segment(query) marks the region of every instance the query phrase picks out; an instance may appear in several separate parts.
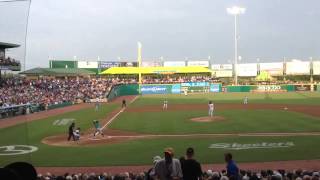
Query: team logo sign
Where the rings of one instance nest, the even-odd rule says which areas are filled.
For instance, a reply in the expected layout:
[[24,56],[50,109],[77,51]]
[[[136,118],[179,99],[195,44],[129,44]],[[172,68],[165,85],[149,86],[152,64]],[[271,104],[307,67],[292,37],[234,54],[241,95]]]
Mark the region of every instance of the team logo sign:
[[237,150],[254,149],[260,149],[277,148],[287,148],[295,146],[296,145],[292,142],[281,142],[275,143],[263,142],[261,143],[248,144],[232,143],[220,143],[212,144],[208,147],[214,149],[222,149]]
[[34,146],[24,145],[10,145],[6,146],[0,146],[0,156],[6,156],[15,155],[19,155],[26,154],[34,152],[38,150],[38,148]]
[[69,124],[70,124],[70,123],[75,121],[75,119],[71,118],[65,118],[61,119],[58,119],[53,122],[53,125],[56,126],[65,126]]

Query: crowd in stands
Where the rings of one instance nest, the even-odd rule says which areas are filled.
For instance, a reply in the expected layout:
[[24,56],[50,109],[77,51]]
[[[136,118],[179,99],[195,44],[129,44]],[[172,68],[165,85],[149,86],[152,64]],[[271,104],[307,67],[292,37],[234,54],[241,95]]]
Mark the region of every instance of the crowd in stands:
[[151,77],[147,78],[144,78],[142,82],[145,84],[169,84],[176,83],[193,82],[210,82],[214,81],[214,79],[208,76],[187,76],[189,77],[183,76],[185,77],[174,77],[156,78]]
[[[319,171],[310,171],[298,169],[293,171],[279,170],[264,170],[258,171],[244,170],[240,170],[240,176],[239,180],[319,180]],[[83,173],[71,174],[67,173],[63,175],[57,176],[50,173],[43,174],[38,174],[38,180],[59,180],[57,179],[66,180],[148,180],[147,176],[146,176],[145,172],[137,173],[133,173],[126,172],[118,174],[101,173],[95,174],[97,173]],[[230,179],[227,175],[225,170],[219,171],[208,170],[203,172],[202,176],[202,180],[228,180]]]
[[109,80],[101,79],[78,79],[80,80],[73,79],[69,80],[53,79],[48,79],[30,80],[23,78],[12,78],[3,80],[0,84],[0,107],[7,107],[15,105],[26,104],[43,104],[48,105],[59,104],[65,102],[77,102],[79,99],[84,101],[88,99],[104,98],[106,93],[110,88],[111,84]]
[[174,152],[173,148],[166,148],[164,151],[164,157],[157,156],[153,158],[153,164],[150,169],[140,173],[136,173],[124,172],[119,174],[97,173],[73,173],[75,174],[66,173],[63,175],[56,175],[49,173],[43,174],[37,174],[35,168],[30,164],[21,162],[9,164],[3,168],[0,168],[0,179],[25,180],[23,179],[34,180],[320,180],[319,175],[320,171],[309,171],[297,170],[293,171],[279,170],[263,170],[259,171],[241,170],[237,165],[233,159],[232,154],[228,153],[224,155],[226,166],[225,170],[219,171],[212,170],[202,171],[200,163],[196,159],[194,149],[190,147],[186,151],[185,156],[178,159],[174,158]]
[[2,57],[0,57],[0,66],[20,66],[20,62],[10,57],[6,58]]

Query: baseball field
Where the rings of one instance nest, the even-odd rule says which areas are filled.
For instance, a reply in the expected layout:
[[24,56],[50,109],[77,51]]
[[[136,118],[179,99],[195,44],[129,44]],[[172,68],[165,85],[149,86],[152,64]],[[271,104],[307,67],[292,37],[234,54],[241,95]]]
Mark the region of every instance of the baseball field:
[[[197,159],[202,163],[223,163],[223,153],[232,152],[236,158],[237,162],[258,162],[320,159],[320,93],[314,92],[303,93],[298,92],[290,93],[221,93],[178,95],[159,95],[127,96],[109,103],[102,104],[97,112],[93,104],[81,104],[15,118],[0,120],[0,162],[1,166],[13,161],[24,160],[30,161],[36,166],[73,166],[103,166],[126,165],[142,165],[151,164],[152,156],[161,155],[164,148],[169,146],[175,149],[177,157],[183,156],[186,148],[190,146],[195,147]],[[75,122],[77,127],[81,128],[81,139],[77,141],[67,141],[67,130],[71,122]],[[105,135],[93,137],[93,120],[99,120],[102,124]],[[214,118],[208,118],[208,103],[211,99],[215,104]],[[128,104],[127,108],[121,108],[121,102],[123,98],[127,100]],[[164,99],[168,99],[168,109],[163,110],[162,106]],[[250,101],[247,105],[243,104],[243,99],[246,95]],[[35,148],[29,152],[24,151],[30,146]],[[28,147],[19,146],[17,145],[28,145]]]

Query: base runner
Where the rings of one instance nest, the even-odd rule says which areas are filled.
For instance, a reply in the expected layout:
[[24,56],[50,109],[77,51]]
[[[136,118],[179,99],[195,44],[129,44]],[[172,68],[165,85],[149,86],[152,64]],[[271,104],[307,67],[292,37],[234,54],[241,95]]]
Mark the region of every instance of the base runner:
[[100,133],[103,137],[104,135],[104,134],[100,125],[100,122],[97,120],[93,120],[93,122],[95,129],[94,136],[98,135]]
[[214,109],[214,105],[212,101],[209,101],[208,106],[208,110],[209,108],[208,113],[209,117],[213,117]]

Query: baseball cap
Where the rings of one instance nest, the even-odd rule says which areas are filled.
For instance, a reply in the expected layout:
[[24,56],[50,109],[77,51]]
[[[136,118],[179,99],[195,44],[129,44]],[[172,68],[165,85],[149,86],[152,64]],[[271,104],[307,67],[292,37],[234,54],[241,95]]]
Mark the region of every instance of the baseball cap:
[[154,157],[153,158],[153,163],[156,163],[161,160],[161,157],[160,156],[156,156]]
[[170,147],[166,148],[165,147],[164,153],[167,153],[171,155],[172,157],[174,154],[174,149]]
[[186,152],[188,154],[194,154],[194,149],[191,147],[189,147]]

